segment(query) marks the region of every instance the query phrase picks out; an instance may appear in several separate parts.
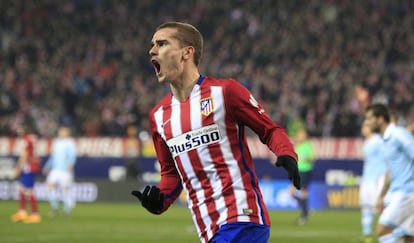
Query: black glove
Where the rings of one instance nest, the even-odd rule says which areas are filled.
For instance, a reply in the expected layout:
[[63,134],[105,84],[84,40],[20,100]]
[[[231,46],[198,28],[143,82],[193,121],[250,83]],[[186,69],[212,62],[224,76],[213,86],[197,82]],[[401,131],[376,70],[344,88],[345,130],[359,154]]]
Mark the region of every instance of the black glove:
[[146,186],[143,192],[137,191],[135,190],[131,192],[131,194],[138,198],[141,202],[143,207],[147,209],[150,212],[154,214],[161,214],[163,207],[164,200],[164,196],[161,192],[159,188],[155,186]]
[[294,186],[299,190],[301,187],[300,177],[298,169],[297,162],[290,156],[286,155],[282,155],[277,157],[276,166],[279,167],[283,167],[288,173],[288,178],[292,181]]

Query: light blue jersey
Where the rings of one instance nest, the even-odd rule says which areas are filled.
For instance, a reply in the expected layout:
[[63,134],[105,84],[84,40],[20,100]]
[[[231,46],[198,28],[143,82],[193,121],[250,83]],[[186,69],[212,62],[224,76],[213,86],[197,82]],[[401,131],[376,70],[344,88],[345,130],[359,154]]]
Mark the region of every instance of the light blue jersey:
[[395,192],[414,193],[414,136],[409,131],[402,127],[396,126],[394,124],[390,124],[386,129],[383,136],[384,142],[384,149],[383,151],[387,165],[387,167],[390,172],[390,185],[389,192]]
[[382,139],[379,134],[374,134],[365,140],[363,147],[363,160],[364,158],[363,167],[362,180],[368,182],[376,182],[380,176],[384,175],[387,169],[385,161],[382,155],[383,146],[384,144]]
[[73,139],[71,138],[57,138],[54,142],[52,148],[52,152],[48,160],[45,165],[45,167],[54,170],[62,171],[67,172],[68,170],[68,166],[72,166],[75,164],[77,155],[76,152],[76,147]]

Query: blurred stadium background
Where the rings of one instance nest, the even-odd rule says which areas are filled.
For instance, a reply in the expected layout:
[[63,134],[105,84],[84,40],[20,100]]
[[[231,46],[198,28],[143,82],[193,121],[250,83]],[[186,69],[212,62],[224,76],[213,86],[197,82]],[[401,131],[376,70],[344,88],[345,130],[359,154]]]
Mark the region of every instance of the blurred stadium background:
[[[219,77],[233,77],[243,83],[264,105],[269,114],[293,136],[298,128],[304,126],[308,129],[317,152],[317,159],[310,201],[314,216],[304,228],[293,226],[297,205],[287,194],[286,174],[271,165],[271,155],[255,136],[249,134],[249,141],[266,202],[272,210],[272,242],[352,242],[359,237],[358,180],[362,170],[360,126],[364,106],[375,101],[387,103],[395,114],[399,125],[409,126],[414,124],[414,31],[414,2],[401,0],[343,1],[339,0],[321,1],[248,1],[244,0],[216,1],[189,0],[179,1],[143,0],[139,1],[79,0],[49,1],[1,0],[0,8],[0,242],[7,242],[74,242],[165,242],[197,242],[191,219],[181,201],[165,216],[153,217],[135,205],[129,190],[145,183],[157,183],[158,178],[155,155],[149,135],[147,115],[150,108],[169,90],[156,82],[147,52],[154,28],[166,20],[188,21],[198,27],[205,37],[205,51],[200,69],[204,74]],[[75,170],[77,182],[73,192],[79,203],[69,221],[45,219],[39,226],[12,225],[7,219],[17,208],[15,184],[10,175],[22,141],[15,137],[17,128],[23,124],[30,124],[39,136],[38,152],[43,161],[47,158],[57,126],[62,123],[71,125],[77,142],[79,157]],[[35,191],[41,200],[45,200],[44,179],[40,174]],[[41,204],[41,212],[47,212],[48,208],[45,202]]]

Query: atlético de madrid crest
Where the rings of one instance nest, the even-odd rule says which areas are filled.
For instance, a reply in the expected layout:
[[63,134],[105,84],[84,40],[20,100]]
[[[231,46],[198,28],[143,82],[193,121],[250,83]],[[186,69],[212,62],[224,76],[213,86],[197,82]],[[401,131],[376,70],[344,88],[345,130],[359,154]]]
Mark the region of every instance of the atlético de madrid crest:
[[200,104],[201,114],[205,116],[207,116],[213,112],[214,110],[213,102],[213,98],[212,97],[208,97],[200,100]]

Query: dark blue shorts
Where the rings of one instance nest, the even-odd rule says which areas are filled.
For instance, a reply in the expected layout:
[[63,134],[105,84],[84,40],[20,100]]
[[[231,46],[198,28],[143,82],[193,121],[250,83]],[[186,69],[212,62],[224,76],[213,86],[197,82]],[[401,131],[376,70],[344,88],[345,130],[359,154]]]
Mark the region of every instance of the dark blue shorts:
[[309,185],[311,181],[312,177],[312,171],[308,171],[306,172],[300,172],[301,186],[301,188],[308,188]]
[[228,243],[232,242],[243,243],[267,243],[269,239],[270,235],[270,227],[264,225],[247,222],[237,222],[233,223],[230,223],[223,225],[209,242],[212,243]]
[[33,188],[35,183],[35,174],[33,173],[21,173],[20,177],[20,181],[21,185],[25,188]]

